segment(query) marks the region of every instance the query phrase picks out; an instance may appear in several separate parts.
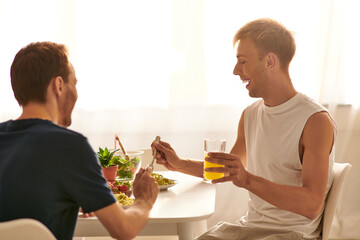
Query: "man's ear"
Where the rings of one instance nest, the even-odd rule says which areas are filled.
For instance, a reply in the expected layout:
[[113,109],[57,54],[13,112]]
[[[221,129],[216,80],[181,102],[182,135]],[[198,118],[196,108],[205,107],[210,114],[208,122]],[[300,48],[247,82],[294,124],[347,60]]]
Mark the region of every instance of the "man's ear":
[[267,52],[266,59],[266,67],[270,68],[274,68],[275,66],[279,64],[278,58],[277,55],[271,52],[269,52],[268,54]]
[[61,76],[58,76],[56,77],[51,80],[52,82],[53,87],[55,95],[59,97],[63,93],[64,85],[64,81]]

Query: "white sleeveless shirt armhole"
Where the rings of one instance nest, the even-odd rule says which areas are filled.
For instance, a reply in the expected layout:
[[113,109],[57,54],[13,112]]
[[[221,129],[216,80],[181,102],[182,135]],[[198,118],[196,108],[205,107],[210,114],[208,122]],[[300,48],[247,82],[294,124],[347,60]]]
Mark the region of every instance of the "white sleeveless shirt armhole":
[[[262,100],[257,101],[245,109],[244,117],[245,133],[247,156],[247,170],[253,174],[264,178],[275,183],[296,186],[302,186],[302,165],[299,156],[298,146],[305,125],[310,116],[318,112],[324,111],[328,112],[327,109],[318,104],[313,100],[303,94],[299,93],[288,101],[276,107],[267,107]],[[249,202],[249,207],[247,215],[238,220],[238,224],[244,226],[266,228],[284,229],[302,233],[305,238],[315,238],[319,236],[321,230],[320,225],[323,209],[316,219],[312,220],[291,212],[277,208],[253,194],[249,192],[250,197]],[[334,145],[329,158],[329,174],[326,195],[330,188],[333,178]],[[334,143],[336,134],[335,121],[334,123]]]

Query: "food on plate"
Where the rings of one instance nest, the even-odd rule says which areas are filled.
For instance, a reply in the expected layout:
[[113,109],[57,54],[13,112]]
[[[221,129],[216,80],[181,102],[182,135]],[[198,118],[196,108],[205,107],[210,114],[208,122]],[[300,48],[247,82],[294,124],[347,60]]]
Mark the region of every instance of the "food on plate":
[[108,181],[107,183],[109,187],[112,191],[115,194],[122,193],[130,197],[132,193],[131,184],[130,182],[124,182],[117,180],[113,182]]
[[131,205],[134,203],[134,199],[129,197],[123,193],[122,192],[118,192],[120,193],[114,194],[117,200],[122,206],[126,206]]
[[175,184],[175,180],[170,179],[166,178],[162,175],[157,173],[152,173],[151,175],[154,177],[157,182],[159,186],[166,185],[168,185]]
[[134,199],[129,197],[132,195],[131,183],[129,182],[124,182],[117,180],[113,182],[109,182],[109,180],[107,183],[109,187],[112,191],[114,195],[118,201],[122,206],[132,205],[134,201]]

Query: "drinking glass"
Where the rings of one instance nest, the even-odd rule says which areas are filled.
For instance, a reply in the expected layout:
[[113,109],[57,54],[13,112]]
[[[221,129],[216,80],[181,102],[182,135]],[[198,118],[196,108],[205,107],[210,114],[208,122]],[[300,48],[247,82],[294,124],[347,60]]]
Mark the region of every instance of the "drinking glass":
[[213,139],[205,138],[204,141],[204,170],[203,177],[204,181],[210,183],[211,181],[212,180],[222,178],[224,175],[224,173],[211,172],[207,172],[206,173],[205,168],[219,167],[224,167],[224,165],[217,164],[206,161],[205,158],[208,157],[208,152],[225,152],[226,144],[226,140],[224,139]]

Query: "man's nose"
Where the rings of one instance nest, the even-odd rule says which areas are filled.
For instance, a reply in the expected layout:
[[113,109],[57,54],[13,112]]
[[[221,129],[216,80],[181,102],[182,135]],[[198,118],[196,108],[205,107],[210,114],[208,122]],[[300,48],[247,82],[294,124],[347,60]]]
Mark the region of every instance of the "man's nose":
[[239,64],[237,64],[234,66],[233,73],[235,75],[239,75],[239,77],[241,73],[242,75],[242,72],[240,68]]

